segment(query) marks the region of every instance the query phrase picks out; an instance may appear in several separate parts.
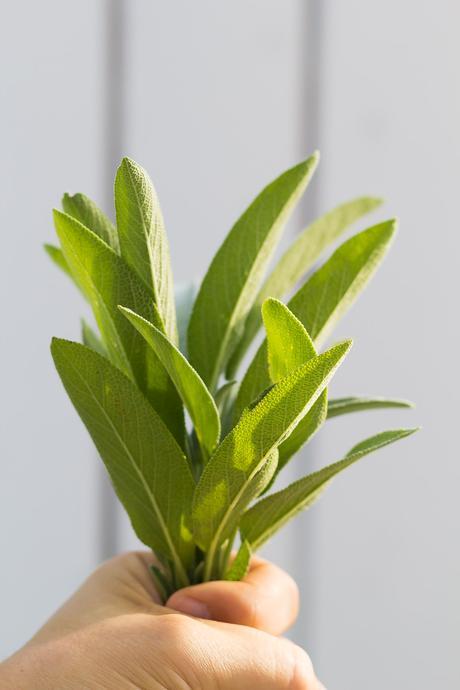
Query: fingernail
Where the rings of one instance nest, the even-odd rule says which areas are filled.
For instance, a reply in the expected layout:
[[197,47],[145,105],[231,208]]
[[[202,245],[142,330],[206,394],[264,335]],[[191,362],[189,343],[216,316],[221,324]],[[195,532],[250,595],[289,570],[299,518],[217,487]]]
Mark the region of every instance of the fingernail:
[[170,604],[168,601],[168,605],[172,608],[185,614],[196,617],[206,619],[210,619],[211,615],[207,606],[202,602],[196,599],[189,597],[174,597],[174,601]]

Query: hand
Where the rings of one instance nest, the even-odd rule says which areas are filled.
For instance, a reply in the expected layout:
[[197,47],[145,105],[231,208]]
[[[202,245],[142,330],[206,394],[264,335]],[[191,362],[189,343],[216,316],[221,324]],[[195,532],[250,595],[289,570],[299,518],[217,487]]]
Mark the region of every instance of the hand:
[[146,553],[136,552],[120,556],[102,565],[24,648],[0,666],[0,687],[22,690],[222,690],[325,690],[316,679],[308,655],[290,641],[274,637],[289,628],[297,615],[298,597],[296,585],[286,573],[261,559],[253,559],[250,571],[243,582],[213,582],[192,586],[175,593],[163,607],[147,570],[154,557]]

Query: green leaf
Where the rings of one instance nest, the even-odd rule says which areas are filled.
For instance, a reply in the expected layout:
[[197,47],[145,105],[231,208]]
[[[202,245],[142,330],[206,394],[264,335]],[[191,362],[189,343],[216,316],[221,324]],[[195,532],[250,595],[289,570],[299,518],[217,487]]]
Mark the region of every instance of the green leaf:
[[215,401],[220,414],[223,414],[225,410],[227,402],[231,396],[232,393],[234,392],[237,381],[233,380],[234,381],[228,381],[221,386],[217,391],[214,396]]
[[[324,265],[318,269],[298,291],[288,303],[289,308],[304,326],[318,349],[340,319],[352,305],[377,269],[387,252],[396,229],[396,221],[391,220],[372,227],[354,236],[341,245]],[[266,341],[260,347],[249,367],[241,384],[235,406],[235,417],[237,420],[243,409],[269,384]]]
[[98,236],[118,253],[119,251],[119,245],[117,231],[115,227],[109,219],[98,207],[93,201],[83,194],[79,193],[72,196],[66,193],[62,199],[62,206],[65,213],[79,221]]
[[379,397],[343,397],[345,398],[330,399],[328,403],[327,418],[329,419],[341,415],[365,410],[391,408],[413,408],[414,404],[409,401],[398,399],[391,399]]
[[150,178],[144,169],[129,158],[123,158],[117,172],[115,183],[115,203],[121,255],[142,280],[152,293],[163,323],[165,333],[173,343],[177,344],[177,331],[172,273],[168,245],[163,218],[157,196]]
[[244,333],[232,357],[226,372],[228,377],[234,376],[238,365],[261,326],[261,305],[267,297],[281,298],[290,293],[301,279],[315,264],[323,252],[339,238],[349,227],[354,222],[366,214],[376,209],[382,203],[381,199],[370,197],[361,197],[340,205],[317,219],[298,235],[264,283],[257,296],[245,322]]
[[214,392],[218,384],[219,377],[242,334],[242,329],[248,312],[251,307],[264,273],[279,240],[285,223],[311,178],[318,161],[318,154],[315,154],[306,161],[287,171],[264,189],[235,224],[215,256],[202,283],[193,309],[188,332],[188,352],[192,363],[210,389]]
[[149,568],[156,590],[160,597],[163,604],[165,604],[168,599],[174,591],[174,588],[166,575],[160,568],[153,564]]
[[196,294],[196,287],[194,283],[190,283],[183,285],[178,285],[175,290],[176,312],[179,344],[179,348],[185,356],[187,353],[187,331],[193,305]]
[[253,551],[259,548],[285,524],[300,511],[310,506],[333,477],[366,455],[396,441],[405,438],[418,429],[399,429],[386,431],[367,439],[353,448],[344,459],[338,462],[295,482],[286,488],[259,501],[243,515],[240,528],[242,538],[250,543]]
[[193,566],[194,550],[190,527],[190,510],[194,487],[194,482],[184,455],[165,425],[133,383],[107,360],[81,344],[53,338],[51,349],[56,367],[69,396],[88,430],[107,468],[118,496],[128,512],[136,534],[144,543],[171,561],[181,584],[186,585],[189,580],[185,570]]
[[239,422],[227,435],[209,461],[203,472],[195,493],[193,512],[194,533],[196,542],[201,549],[208,552],[207,569],[209,573],[219,545],[230,535],[237,524],[241,513],[254,496],[247,493],[248,487],[274,451],[311,408],[327,385],[351,346],[350,341],[335,346],[322,355],[315,357],[280,381],[252,409],[247,409]]
[[49,244],[44,244],[44,249],[55,265],[59,267],[63,272],[73,280],[73,277],[67,262],[64,255],[62,251],[59,247]]
[[314,345],[306,329],[289,308],[277,299],[267,298],[262,307],[262,315],[267,336],[268,356],[268,369],[271,382],[276,383],[306,362],[317,355]]
[[121,303],[150,321],[155,319],[154,307],[148,291],[138,277],[108,245],[74,218],[55,210],[54,217],[56,228],[67,262],[90,303],[105,346],[112,362],[134,380],[173,433],[180,444],[184,443],[185,430],[182,404],[177,392],[166,371],[145,341],[119,311],[117,306]]
[[147,342],[167,371],[186,407],[193,422],[198,440],[204,452],[205,461],[210,456],[218,443],[220,435],[220,420],[218,411],[213,398],[200,377],[182,354],[159,329],[131,310],[120,306],[121,311]]
[[[276,299],[268,298],[262,306],[262,315],[267,336],[268,358],[268,368],[271,381],[275,383],[309,360],[317,355],[314,345],[305,328],[286,305]],[[303,445],[309,441],[322,425],[326,418],[327,404],[327,389],[325,389],[311,409],[279,447],[278,473],[288,461]]]
[[81,320],[82,337],[82,341],[85,346],[100,354],[101,356],[108,357],[107,351],[104,345],[99,337],[96,333],[84,319]]
[[229,581],[240,581],[245,577],[249,569],[250,562],[252,551],[249,542],[243,541],[234,560],[224,576],[224,580]]

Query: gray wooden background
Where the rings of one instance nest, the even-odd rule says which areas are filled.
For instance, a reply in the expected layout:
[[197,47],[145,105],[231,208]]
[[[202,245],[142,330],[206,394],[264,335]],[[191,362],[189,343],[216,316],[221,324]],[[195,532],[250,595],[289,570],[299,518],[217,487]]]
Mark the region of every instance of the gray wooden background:
[[458,403],[458,320],[460,116],[460,5],[455,1],[389,0],[234,0],[230,3],[144,0],[17,0],[0,7],[0,107],[2,263],[0,541],[0,658],[16,649],[104,556],[134,544],[125,519],[112,501],[94,451],[53,370],[47,346],[52,334],[78,338],[78,315],[85,310],[77,294],[49,264],[39,245],[53,237],[49,211],[64,190],[85,191],[110,210],[112,179],[117,161],[124,152],[148,167],[159,192],[170,235],[176,280],[198,278],[238,213],[266,182],[318,146],[323,154],[320,171],[289,231],[292,235],[305,220],[343,200],[362,193],[383,194],[389,202],[377,218],[397,214],[402,222],[398,242],[374,283],[340,327],[336,337],[354,336],[355,349],[334,384],[334,394],[373,393],[404,396],[417,400],[418,410],[410,413],[374,413],[331,422],[316,443],[315,457],[298,458],[295,471],[335,460],[357,440],[384,427],[422,423],[425,429],[416,438],[386,451],[336,481],[319,505],[273,542],[267,554],[296,575],[303,592],[302,615],[292,635],[309,650],[328,689],[355,690],[406,688],[456,690],[460,681],[458,660],[460,595]]

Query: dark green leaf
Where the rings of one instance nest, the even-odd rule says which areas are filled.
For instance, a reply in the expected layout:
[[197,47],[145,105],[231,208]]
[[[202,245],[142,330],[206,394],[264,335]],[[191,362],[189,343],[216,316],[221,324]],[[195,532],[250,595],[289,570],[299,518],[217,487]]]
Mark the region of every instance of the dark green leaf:
[[165,333],[173,343],[177,344],[177,331],[172,273],[170,262],[169,249],[159,202],[150,178],[144,169],[129,158],[124,158],[117,172],[115,183],[115,203],[121,254],[126,261],[137,274],[152,293],[163,323]]
[[297,237],[282,257],[263,285],[257,296],[245,322],[244,333],[232,357],[227,370],[227,377],[233,376],[238,365],[261,326],[261,305],[267,297],[281,298],[289,294],[319,259],[323,252],[335,242],[349,227],[353,223],[364,215],[377,208],[382,203],[381,199],[370,197],[361,197],[345,203],[339,206],[317,219],[302,232]]
[[191,417],[205,460],[210,456],[218,443],[220,435],[220,420],[218,411],[213,398],[200,377],[180,351],[176,348],[160,330],[130,309],[120,307],[121,311],[142,336],[153,350],[168,373],[184,403]]
[[[320,348],[326,337],[341,318],[352,305],[377,269],[387,252],[396,229],[396,222],[391,220],[372,227],[354,236],[340,246],[326,263],[313,274],[288,303],[289,308],[305,327],[315,344],[316,350]],[[260,347],[249,367],[241,384],[235,406],[235,417],[237,420],[243,409],[269,384],[266,341]]]
[[250,543],[253,551],[259,548],[285,524],[298,513],[313,503],[333,477],[366,455],[387,445],[410,435],[418,429],[397,429],[383,432],[367,439],[353,448],[344,459],[338,462],[295,482],[286,488],[261,500],[246,512],[242,518],[240,530],[243,538]]
[[75,219],[56,210],[54,214],[56,228],[67,262],[90,303],[105,346],[112,362],[134,380],[182,445],[185,433],[182,403],[165,369],[142,337],[119,311],[117,306],[121,303],[150,321],[155,320],[155,313],[151,298],[147,289],[136,275],[116,253],[102,240]]
[[311,408],[327,385],[352,344],[347,342],[335,346],[322,355],[315,357],[275,385],[256,406],[245,411],[236,427],[229,432],[205,467],[195,493],[193,513],[194,533],[197,544],[208,553],[208,573],[212,565],[218,548],[237,525],[240,514],[254,496],[247,493],[248,488],[269,457]]
[[316,153],[306,161],[287,171],[264,189],[235,224],[214,258],[200,288],[192,313],[188,333],[188,351],[192,363],[213,393],[218,384],[220,374],[224,369],[241,335],[245,319],[254,299],[266,268],[279,240],[285,223],[308,183],[319,160]]
[[186,570],[193,565],[194,549],[190,526],[190,512],[194,482],[184,455],[165,425],[133,383],[106,359],[82,345],[54,338],[51,348],[56,367],[70,398],[87,428],[106,466],[118,495],[129,515],[136,533],[144,543],[171,561],[182,585],[189,583]]

